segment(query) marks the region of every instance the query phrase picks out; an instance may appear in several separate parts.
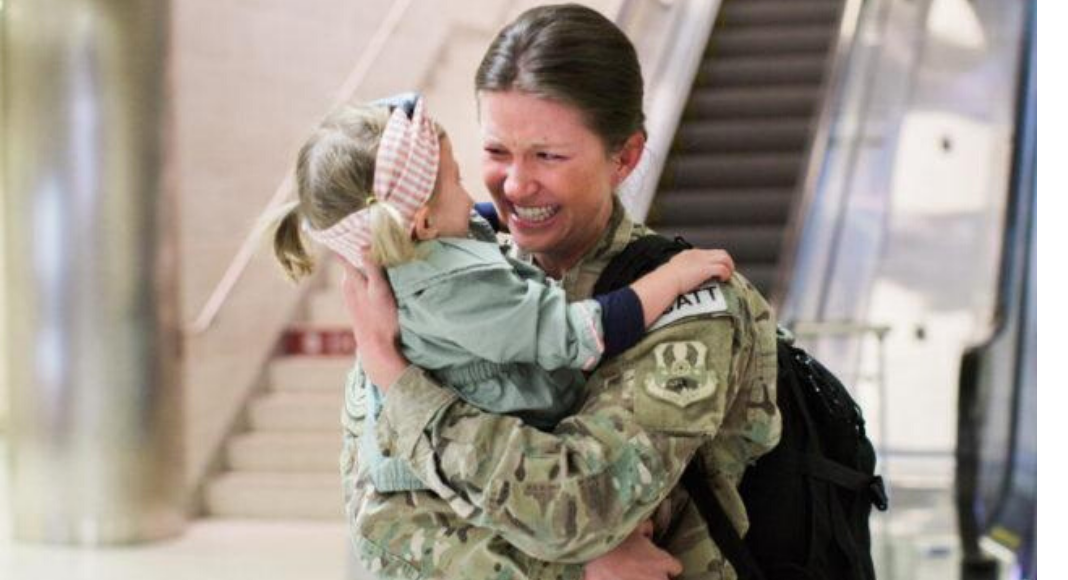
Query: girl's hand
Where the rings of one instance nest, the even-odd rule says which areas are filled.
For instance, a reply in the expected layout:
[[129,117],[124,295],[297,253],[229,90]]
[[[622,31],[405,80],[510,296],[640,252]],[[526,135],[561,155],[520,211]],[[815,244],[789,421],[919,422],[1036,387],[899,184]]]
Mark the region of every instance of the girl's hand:
[[669,306],[675,303],[677,297],[697,289],[708,280],[715,278],[725,281],[729,279],[734,271],[734,262],[728,253],[722,250],[711,250],[689,249],[676,254],[667,263],[660,266],[631,284],[643,307],[644,323],[647,328],[655,322]]
[[721,281],[729,280],[735,269],[735,265],[730,255],[724,250],[687,249],[673,256],[666,265],[661,267],[669,272],[678,284],[677,294],[683,294],[694,290],[710,279],[715,278]]
[[343,259],[345,275],[342,281],[342,288],[346,309],[348,313],[362,366],[370,381],[384,392],[401,376],[408,365],[397,346],[400,332],[396,303],[390,286],[381,267],[365,256],[365,271],[362,272]]

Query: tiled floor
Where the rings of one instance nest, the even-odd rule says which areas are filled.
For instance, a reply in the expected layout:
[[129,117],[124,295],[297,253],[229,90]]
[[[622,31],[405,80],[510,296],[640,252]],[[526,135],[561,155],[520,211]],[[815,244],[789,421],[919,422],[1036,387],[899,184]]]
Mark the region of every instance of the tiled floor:
[[190,521],[184,533],[176,539],[137,546],[101,549],[85,549],[16,542],[11,538],[6,446],[0,439],[0,522],[0,578],[7,580],[369,580],[372,576],[359,568],[349,557],[349,546],[344,523],[278,522],[207,519]]
[[354,580],[371,577],[348,568],[345,531],[343,525],[200,520],[191,523],[185,534],[176,540],[133,547],[102,549],[78,549],[14,543],[7,538],[0,542],[0,576],[9,580],[232,580],[245,579],[268,580]]
[[[9,529],[10,507],[7,502],[7,471],[0,471],[0,530],[0,577],[9,580],[367,580],[373,577],[350,560],[345,528],[342,524],[298,522],[269,522],[207,519],[190,521],[184,534],[177,539],[134,547],[99,549],[79,549],[13,542]],[[948,489],[894,488],[893,493],[894,510],[873,516],[873,550],[880,580],[957,580],[959,551],[955,533],[955,518]],[[5,448],[0,441],[0,465],[7,465]]]

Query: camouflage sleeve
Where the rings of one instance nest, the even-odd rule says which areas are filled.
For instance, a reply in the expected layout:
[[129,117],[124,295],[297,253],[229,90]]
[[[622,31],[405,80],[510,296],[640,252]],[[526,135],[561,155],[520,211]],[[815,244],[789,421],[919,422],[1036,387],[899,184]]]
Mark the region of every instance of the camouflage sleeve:
[[379,494],[369,490],[349,512],[356,554],[366,569],[380,578],[494,580],[582,580],[585,566],[539,560],[517,549],[491,530],[474,526],[458,517],[450,508],[431,493],[423,491],[408,493]]
[[462,402],[414,368],[389,390],[379,428],[380,443],[392,454],[407,459],[416,473],[462,517],[474,525],[492,529],[521,550],[541,559],[566,562],[587,561],[615,547],[639,522],[648,517],[676,483],[698,447],[716,433],[739,388],[731,382],[735,322],[731,317],[679,321],[649,335],[638,345],[605,365],[589,380],[587,402],[579,413],[562,421],[552,433],[541,432],[512,417],[488,414]]

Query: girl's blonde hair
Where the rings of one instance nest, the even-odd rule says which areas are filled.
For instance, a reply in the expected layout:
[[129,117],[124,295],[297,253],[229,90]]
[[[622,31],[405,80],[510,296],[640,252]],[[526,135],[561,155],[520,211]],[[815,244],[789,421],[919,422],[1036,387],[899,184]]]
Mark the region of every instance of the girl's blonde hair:
[[[299,151],[295,175],[297,199],[280,220],[274,235],[274,250],[278,260],[289,277],[295,281],[311,273],[314,267],[313,259],[306,249],[301,236],[301,223],[304,219],[316,231],[329,228],[348,215],[369,206],[372,241],[370,250],[372,259],[387,268],[421,258],[420,247],[402,224],[397,211],[386,203],[375,203],[372,191],[377,150],[391,112],[384,106],[360,105],[346,105],[328,115]],[[439,127],[439,138],[443,135]]]

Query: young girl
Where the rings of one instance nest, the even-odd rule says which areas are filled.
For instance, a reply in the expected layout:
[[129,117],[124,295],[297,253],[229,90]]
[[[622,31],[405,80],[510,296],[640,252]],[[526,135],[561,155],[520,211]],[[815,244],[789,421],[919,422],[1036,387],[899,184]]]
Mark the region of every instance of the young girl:
[[[514,414],[535,427],[549,429],[566,416],[584,394],[584,375],[603,359],[637,344],[645,329],[683,293],[689,292],[716,275],[729,277],[732,266],[712,251],[688,250],[625,289],[568,305],[563,289],[534,267],[505,257],[490,225],[473,210],[472,200],[462,185],[449,140],[427,114],[423,101],[414,95],[393,105],[346,106],[330,115],[300,150],[296,169],[297,199],[276,230],[274,246],[277,258],[293,279],[309,274],[313,266],[301,240],[301,231],[359,268],[366,253],[386,268],[398,307],[403,352],[412,363],[427,370],[466,401],[490,412]],[[350,378],[350,386],[364,388],[369,406],[360,443],[360,463],[380,493],[426,487],[399,461],[388,459],[378,447],[375,429],[382,394],[365,379],[358,363]]]

